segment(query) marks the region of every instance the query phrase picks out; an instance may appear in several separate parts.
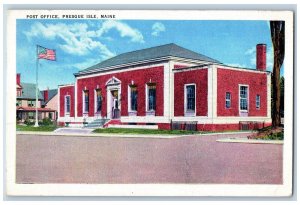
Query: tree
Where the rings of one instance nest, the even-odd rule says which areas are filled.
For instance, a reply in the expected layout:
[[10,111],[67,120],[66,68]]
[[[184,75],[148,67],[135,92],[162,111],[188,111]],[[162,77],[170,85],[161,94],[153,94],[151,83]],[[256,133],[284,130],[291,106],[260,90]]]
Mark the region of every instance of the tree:
[[285,80],[283,76],[280,78],[280,109],[281,115],[283,118],[284,114],[284,80]]
[[274,128],[279,127],[281,123],[280,108],[280,98],[281,100],[280,93],[280,70],[283,63],[285,51],[285,22],[283,21],[270,21],[270,27],[271,37],[273,45],[274,55],[274,60],[272,77],[273,95],[273,99],[272,120],[272,127]]

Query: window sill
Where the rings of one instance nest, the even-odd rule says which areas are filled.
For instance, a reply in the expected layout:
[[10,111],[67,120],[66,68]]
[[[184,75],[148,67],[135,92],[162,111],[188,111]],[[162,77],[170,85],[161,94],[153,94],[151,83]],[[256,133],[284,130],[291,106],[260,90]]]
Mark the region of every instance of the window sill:
[[137,111],[128,111],[128,116],[137,116]]
[[196,116],[195,111],[186,111],[184,114],[185,117],[192,117]]
[[155,116],[155,110],[153,111],[146,111],[146,116]]
[[240,116],[243,117],[248,117],[248,111],[246,110],[240,110]]

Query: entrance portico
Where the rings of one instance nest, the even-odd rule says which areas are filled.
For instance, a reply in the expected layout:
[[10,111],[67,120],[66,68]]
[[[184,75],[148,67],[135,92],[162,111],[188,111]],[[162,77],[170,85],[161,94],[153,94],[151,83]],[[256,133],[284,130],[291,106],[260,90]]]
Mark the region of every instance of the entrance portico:
[[118,119],[120,118],[121,102],[121,97],[120,99],[121,93],[121,81],[118,79],[114,77],[112,77],[112,78],[108,80],[106,84],[107,96],[107,118],[114,119]]

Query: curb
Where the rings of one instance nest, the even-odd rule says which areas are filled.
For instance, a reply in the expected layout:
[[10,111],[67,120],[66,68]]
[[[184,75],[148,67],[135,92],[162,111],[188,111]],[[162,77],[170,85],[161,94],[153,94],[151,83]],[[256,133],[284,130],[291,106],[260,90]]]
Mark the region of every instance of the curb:
[[257,144],[277,144],[282,145],[284,144],[283,140],[259,140],[243,138],[225,138],[216,140],[217,142],[230,143],[240,143]]
[[88,134],[76,133],[64,133],[46,132],[40,132],[22,131],[17,131],[16,135],[31,135],[54,136],[67,136],[86,137],[112,137],[131,138],[147,138],[168,139],[175,138],[184,137],[184,135],[152,135],[134,134],[115,134],[97,133]]
[[[225,132],[205,133],[201,134],[201,133],[185,135],[163,135],[155,134],[157,135],[139,134],[126,134],[98,133],[61,133],[57,132],[59,129],[52,132],[48,132],[24,131],[17,131],[16,134],[21,135],[37,135],[64,136],[68,136],[89,137],[114,137],[135,138],[158,138],[167,139],[185,137],[197,137],[215,135],[224,135],[243,134],[250,134],[254,132]],[[83,129],[81,128],[76,128],[79,129]],[[94,129],[89,129],[92,130]]]
[[246,132],[218,132],[208,133],[204,133],[200,134],[202,133],[187,135],[183,135],[186,136],[190,136],[188,137],[193,136],[203,136],[218,135],[229,135],[244,134],[252,134],[256,132],[248,131],[250,132],[244,131]]

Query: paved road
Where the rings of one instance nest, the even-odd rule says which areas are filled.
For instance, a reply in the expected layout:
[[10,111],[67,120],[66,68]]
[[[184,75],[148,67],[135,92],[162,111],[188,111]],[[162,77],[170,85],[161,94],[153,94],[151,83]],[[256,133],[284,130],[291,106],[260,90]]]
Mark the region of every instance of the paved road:
[[53,132],[56,133],[62,134],[60,133],[67,134],[88,134],[93,133],[91,132],[95,129],[90,129],[84,128],[86,129],[80,128],[61,128],[57,129]]
[[17,135],[17,164],[16,177],[17,183],[224,183],[251,184],[255,183],[264,184],[275,184],[282,183],[282,145],[264,144],[226,143],[216,142],[216,139],[224,136],[213,135],[213,136],[184,137],[169,139],[139,138],[126,138],[88,137]]

